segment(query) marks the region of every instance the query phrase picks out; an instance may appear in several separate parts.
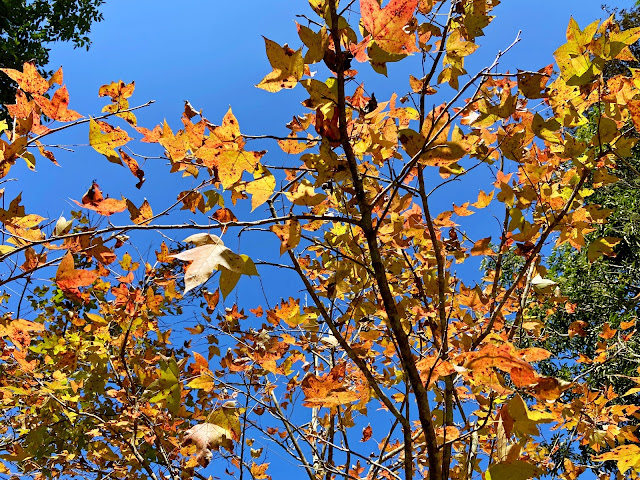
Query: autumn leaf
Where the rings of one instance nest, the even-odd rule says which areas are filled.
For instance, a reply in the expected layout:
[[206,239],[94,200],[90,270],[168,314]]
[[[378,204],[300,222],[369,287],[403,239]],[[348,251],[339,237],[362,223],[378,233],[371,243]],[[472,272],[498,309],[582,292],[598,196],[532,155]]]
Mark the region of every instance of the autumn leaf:
[[408,54],[419,51],[415,44],[416,42],[415,33],[407,33],[405,27],[411,20],[418,5],[418,0],[391,0],[383,9],[377,0],[360,0],[360,9],[364,26],[378,46],[386,52],[393,54]]
[[286,192],[285,195],[291,202],[297,205],[301,205],[312,206],[317,205],[323,201],[326,197],[326,195],[319,193],[315,193],[315,190],[313,186],[309,181],[305,179],[291,192]]
[[301,227],[299,221],[296,219],[291,219],[280,225],[272,225],[270,228],[278,237],[281,240],[280,253],[281,256],[286,251],[294,248],[299,244],[301,236]]
[[508,344],[497,346],[490,344],[477,351],[468,354],[465,366],[471,370],[476,370],[481,371],[490,368],[496,368],[510,374],[512,382],[518,387],[524,387],[534,385],[537,379],[537,374],[531,365],[517,356],[512,345]]
[[147,222],[153,218],[153,213],[149,202],[145,199],[142,204],[139,208],[134,205],[131,201],[127,199],[126,202],[127,206],[130,216],[131,220],[136,224],[143,224]]
[[75,269],[73,256],[71,252],[67,252],[60,263],[57,270],[55,278],[56,283],[60,289],[66,293],[70,293],[76,295],[80,295],[79,287],[90,286],[98,277],[97,272],[81,269]]
[[98,152],[104,155],[111,162],[121,164],[120,158],[115,150],[116,147],[120,147],[127,143],[131,139],[126,132],[118,128],[114,128],[104,122],[98,122],[90,118],[89,142],[92,147]]
[[223,188],[227,189],[237,182],[241,180],[244,171],[252,173],[258,168],[260,159],[266,152],[263,151],[259,152],[231,149],[221,149],[214,154],[212,163],[218,170],[218,174],[220,178]]
[[303,152],[308,148],[308,144],[301,140],[305,140],[299,138],[294,133],[288,136],[291,139],[282,140],[278,140],[278,144],[283,151],[288,154],[298,154]]
[[614,247],[619,243],[620,243],[621,239],[616,237],[603,237],[592,241],[588,248],[587,257],[590,263],[594,262],[604,255],[610,257],[614,257],[615,255]]
[[122,160],[129,169],[134,176],[138,179],[138,183],[136,184],[136,188],[140,189],[145,180],[144,172],[139,166],[136,160],[129,156],[125,151],[120,148],[118,151],[122,159]]
[[624,475],[629,469],[633,469],[635,471],[640,471],[640,446],[636,444],[625,445],[619,446],[610,451],[593,457],[595,461],[604,461],[611,460],[616,461],[620,473]]
[[294,51],[285,44],[283,47],[263,36],[265,43],[267,56],[272,67],[273,71],[263,78],[262,81],[255,86],[270,92],[277,92],[283,89],[290,89],[294,87],[302,77],[304,69],[304,63],[302,55],[302,49]]
[[527,480],[540,475],[542,471],[538,466],[521,460],[515,460],[513,461],[504,461],[496,463],[490,466],[485,475],[488,480]]
[[243,258],[226,247],[220,238],[211,234],[196,234],[185,239],[184,242],[189,243],[194,243],[196,247],[187,251],[169,256],[181,260],[191,262],[187,268],[185,274],[185,289],[184,294],[206,282],[211,276],[214,270],[220,270],[224,269],[228,271],[237,273],[250,275],[254,272],[247,273],[249,268]]
[[265,168],[260,165],[254,174],[254,180],[246,185],[246,192],[252,195],[251,206],[252,204],[252,211],[267,201],[274,192],[276,185],[275,177]]
[[313,374],[308,374],[302,382],[301,386],[305,396],[304,405],[308,406],[327,407],[349,404],[359,399],[360,393],[348,389],[344,382],[345,378],[346,367],[346,363],[340,363],[331,369],[327,375],[320,377]]
[[42,94],[46,93],[50,86],[47,80],[44,79],[38,72],[34,64],[26,61],[23,65],[23,73],[17,70],[6,68],[0,69],[3,72],[13,80],[17,82],[19,86],[24,92],[34,94]]
[[372,436],[372,428],[370,424],[366,426],[368,427],[363,428],[362,435],[360,442],[365,442],[369,440]]
[[68,109],[69,97],[66,86],[61,86],[54,94],[51,100],[39,95],[34,95],[34,99],[45,115],[51,119],[62,122],[70,122],[82,118],[82,115],[75,111]]
[[84,204],[72,199],[74,203],[81,207],[92,210],[101,215],[108,216],[124,211],[127,207],[127,201],[123,196],[121,200],[113,198],[99,199],[101,200],[84,203]]
[[264,463],[259,465],[254,462],[253,461],[250,470],[251,474],[253,478],[258,480],[269,479],[272,477],[265,473],[270,463]]
[[470,252],[472,256],[483,255],[491,255],[495,254],[490,245],[491,237],[487,237],[476,242],[475,243]]
[[474,203],[470,204],[473,206],[480,209],[485,208],[489,205],[494,195],[494,191],[493,191],[488,194],[486,193],[482,190],[481,189],[478,196],[478,200]]
[[128,84],[126,84],[121,80],[117,82],[113,82],[110,84],[102,85],[99,90],[99,97],[107,96],[110,97],[113,103],[102,108],[102,112],[115,113],[118,117],[122,118],[134,127],[137,125],[137,119],[133,112],[128,112],[124,110],[130,109],[128,99],[133,93],[135,86],[135,81]]
[[513,421],[513,430],[520,435],[528,435],[535,436],[539,434],[539,425],[543,423],[548,423],[553,420],[553,416],[549,414],[529,409],[528,407],[520,395],[515,395],[507,404],[509,413]]

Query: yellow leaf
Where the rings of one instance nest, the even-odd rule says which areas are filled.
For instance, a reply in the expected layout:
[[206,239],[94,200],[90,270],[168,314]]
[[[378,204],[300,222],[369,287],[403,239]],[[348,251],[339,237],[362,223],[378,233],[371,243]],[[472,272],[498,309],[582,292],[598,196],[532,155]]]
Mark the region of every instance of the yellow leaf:
[[265,203],[273,193],[275,189],[276,183],[275,177],[264,167],[260,166],[254,176],[255,180],[247,184],[246,188],[246,192],[252,195],[251,203],[252,205],[252,211],[256,209],[259,206]]
[[286,45],[282,46],[264,37],[267,56],[272,67],[273,71],[264,77],[256,87],[263,89],[270,92],[276,92],[282,89],[290,89],[294,87],[302,77],[304,69],[304,63],[302,55],[302,49],[294,51]]
[[327,196],[323,194],[316,194],[313,185],[307,180],[303,180],[294,192],[286,192],[285,195],[291,202],[297,205],[315,206],[322,202]]
[[[115,148],[125,145],[130,139],[126,132],[118,128],[114,128],[103,122],[101,124],[90,118],[89,142],[92,147],[98,152],[106,156],[109,161],[115,163],[121,164],[120,158]],[[103,134],[103,129],[107,131]]]
[[516,460],[511,462],[507,461],[497,463],[490,466],[485,475],[486,480],[525,480],[540,475],[541,469],[535,465],[521,460]]
[[640,471],[640,446],[633,444],[620,446],[610,451],[594,457],[592,458],[596,461],[615,460],[619,469],[620,473],[625,474],[631,467],[636,471]]
[[593,241],[589,246],[587,255],[589,262],[593,263],[595,261],[599,258],[604,255],[612,257],[615,256],[615,251],[614,253],[613,247],[619,243],[622,239],[615,237],[604,237]]
[[206,375],[200,375],[187,383],[187,387],[194,389],[202,389],[206,391],[212,391],[214,387],[214,383],[212,378]]
[[276,234],[281,241],[280,254],[281,255],[286,251],[294,248],[299,244],[301,236],[301,229],[299,221],[296,219],[286,220],[284,225],[274,225],[269,228]]

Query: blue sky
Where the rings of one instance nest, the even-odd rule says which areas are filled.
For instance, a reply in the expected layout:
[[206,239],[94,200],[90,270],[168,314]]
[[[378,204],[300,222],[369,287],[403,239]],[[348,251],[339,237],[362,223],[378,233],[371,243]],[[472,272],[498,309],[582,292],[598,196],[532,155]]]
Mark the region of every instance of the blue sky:
[[[187,99],[211,121],[218,124],[231,104],[244,134],[286,134],[284,126],[294,115],[306,111],[299,103],[307,97],[302,87],[273,94],[254,87],[271,69],[265,54],[263,35],[281,44],[289,43],[292,48],[301,47],[294,21],[307,22],[295,14],[313,15],[305,0],[291,1],[278,0],[229,2],[197,0],[170,1],[160,0],[109,0],[103,7],[105,20],[93,26],[91,34],[93,44],[89,52],[61,44],[53,45],[49,68],[56,69],[62,65],[70,97],[70,107],[85,115],[98,115],[107,100],[98,96],[99,86],[118,80],[137,82],[131,104],[135,106],[154,99],[156,104],[136,112],[140,126],[151,128],[166,119],[175,130],[179,128],[184,103]],[[38,155],[37,173],[29,172],[22,162],[16,165],[9,176],[21,178],[21,182],[7,182],[5,198],[13,198],[21,191],[29,213],[37,212],[52,219],[78,208],[70,202],[69,197],[78,200],[96,178],[104,192],[113,197],[124,195],[138,205],[147,197],[156,212],[174,202],[178,193],[196,185],[198,181],[171,176],[164,161],[151,159],[142,165],[148,180],[139,191],[134,188],[135,179],[125,168],[108,163],[105,158],[88,147],[88,128],[86,124],[51,137],[48,143],[70,145],[73,152],[53,149],[62,167],[56,167]],[[467,70],[472,73],[492,63],[496,53],[511,44],[521,29],[521,41],[503,57],[499,71],[540,68],[553,62],[552,52],[564,42],[567,23],[572,14],[582,28],[594,20],[607,18],[599,0],[541,0],[533,1],[504,1],[494,9],[495,19],[485,30],[485,36],[477,39],[481,47],[465,61]],[[379,101],[387,100],[393,91],[401,95],[408,92],[408,73],[420,76],[417,58],[390,65],[388,78],[373,73],[367,65],[353,64],[362,73],[367,91],[375,91]],[[271,306],[281,297],[298,296],[301,282],[279,269],[267,268],[262,274]],[[264,259],[278,249],[279,243],[273,234],[265,233],[258,237],[224,238],[230,247],[255,259]],[[231,300],[241,297],[244,308],[253,308],[264,301],[257,278],[241,282]],[[477,190],[467,191],[465,183],[454,184],[435,206],[436,211],[451,209],[452,199],[458,206],[465,201],[474,201]],[[286,157],[275,144],[251,143],[254,150],[269,149],[263,163],[280,165],[297,161]],[[495,222],[474,225],[474,240],[495,233]],[[432,100],[439,103],[450,99],[454,92],[446,86]],[[138,261],[153,258],[153,247],[140,249]],[[124,213],[110,218],[116,224],[128,223],[128,216]],[[136,152],[149,151],[148,145],[130,142]],[[477,265],[472,263],[460,271],[478,274]],[[617,1],[615,7],[632,7],[632,0]],[[173,238],[181,240],[190,233],[178,232]],[[126,128],[124,122],[115,119],[114,124]],[[182,215],[182,222],[190,219],[189,215]],[[155,246],[162,238],[154,236]],[[141,137],[128,129],[135,138]],[[317,78],[325,79],[321,71]]]
[[[166,119],[174,129],[178,128],[184,100],[188,100],[211,121],[219,122],[231,104],[244,134],[285,134],[284,124],[304,110],[298,103],[306,97],[302,88],[271,94],[253,87],[271,70],[264,52],[263,35],[281,44],[288,43],[294,48],[300,47],[294,24],[295,14],[310,14],[306,1],[228,1],[184,0],[180,2],[160,0],[108,0],[103,9],[105,20],[92,28],[93,45],[89,51],[75,50],[69,45],[53,45],[50,68],[55,69],[62,65],[70,95],[70,107],[85,115],[97,115],[107,102],[97,95],[100,86],[115,80],[136,81],[136,91],[130,102],[135,106],[152,99],[157,103],[142,111],[136,112],[140,125],[151,128]],[[127,170],[109,163],[100,155],[86,147],[73,147],[77,152],[56,152],[61,169],[38,157],[38,174],[28,172],[21,163],[9,175],[22,178],[20,182],[6,184],[8,198],[13,198],[21,189],[29,213],[45,211],[52,220],[64,212],[67,216],[72,207],[67,197],[79,199],[95,178],[107,194],[118,197],[122,192],[138,205],[147,197],[156,211],[175,200],[177,191],[189,189],[195,182],[168,178],[168,168],[163,162],[150,160],[143,167],[147,173],[147,181],[139,192],[133,188],[135,181]],[[520,69],[538,69],[552,62],[552,52],[565,41],[566,26],[572,14],[582,28],[595,19],[606,17],[599,0],[506,0],[493,11],[497,17],[477,41],[482,47],[467,62],[467,71],[474,72],[491,63],[497,51],[508,47],[521,29],[521,42],[504,57],[500,71]],[[370,73],[365,82],[369,91],[375,90],[379,101],[385,100],[393,90],[401,95],[408,90],[407,74],[412,73],[403,66],[389,65],[389,79]],[[278,271],[263,275],[272,306],[283,296],[298,296],[299,283],[292,290]],[[87,145],[89,128],[85,125],[65,132],[49,142],[68,145]],[[263,301],[255,279],[241,286],[240,294],[248,309]],[[263,243],[237,247],[254,258],[260,258],[262,249],[278,249],[274,236]],[[264,163],[282,164],[284,155],[273,143]],[[119,225],[128,221],[124,214],[112,220]],[[615,6],[630,7],[633,1],[617,1]],[[446,88],[441,101],[447,100],[454,93]],[[365,66],[355,65],[357,69],[368,70]],[[178,233],[180,240],[189,234]],[[235,250],[238,244],[229,242]]]

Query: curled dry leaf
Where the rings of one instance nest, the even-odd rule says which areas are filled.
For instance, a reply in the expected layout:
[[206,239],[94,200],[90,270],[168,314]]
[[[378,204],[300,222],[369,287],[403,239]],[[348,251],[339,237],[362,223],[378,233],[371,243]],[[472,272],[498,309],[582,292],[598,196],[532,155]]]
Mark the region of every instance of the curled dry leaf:
[[196,459],[201,466],[206,467],[212,458],[212,450],[218,450],[221,446],[231,451],[233,446],[232,439],[233,437],[232,432],[220,426],[210,423],[203,423],[195,426],[186,431],[186,435],[183,441],[183,446],[194,444],[196,447]]
[[75,200],[71,200],[79,206],[96,211],[98,214],[107,216],[124,211],[127,207],[127,201],[123,197],[120,201],[114,198],[104,198],[101,190],[98,184],[94,181],[91,187],[82,197],[82,203]]

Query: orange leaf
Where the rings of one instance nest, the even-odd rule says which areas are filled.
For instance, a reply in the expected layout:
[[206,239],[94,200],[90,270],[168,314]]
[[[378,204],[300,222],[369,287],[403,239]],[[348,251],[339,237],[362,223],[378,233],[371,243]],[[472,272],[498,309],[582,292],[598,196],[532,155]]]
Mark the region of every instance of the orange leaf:
[[19,86],[24,92],[34,94],[44,94],[49,88],[49,83],[38,72],[34,64],[33,63],[25,62],[23,66],[23,73],[17,70],[5,68],[0,69],[13,80],[17,82]]
[[54,94],[51,100],[39,95],[34,95],[34,99],[45,115],[51,119],[62,122],[70,122],[82,118],[82,115],[75,111],[68,109],[69,97],[66,86],[61,86]]
[[118,200],[114,198],[107,198],[97,202],[82,204],[75,200],[71,200],[76,204],[81,207],[96,211],[98,214],[107,216],[124,211],[127,207],[127,201],[123,196],[122,199]]
[[483,347],[480,351],[469,354],[469,360],[465,366],[471,370],[483,370],[489,368],[496,368],[504,372],[509,373],[514,384],[518,387],[523,387],[532,385],[537,383],[537,375],[533,367],[523,360],[514,355],[515,354],[514,347],[510,344],[506,344],[499,346],[490,344]]
[[607,323],[606,322],[603,326],[602,332],[598,335],[602,338],[605,339],[610,339],[614,337],[617,332],[617,330],[610,327],[611,326]]
[[98,276],[95,271],[81,270],[74,269],[74,262],[72,252],[67,252],[60,263],[56,273],[55,281],[59,288],[66,293],[79,294],[79,287],[88,286],[92,284],[96,280]]
[[286,220],[284,225],[272,225],[270,228],[278,237],[281,240],[280,253],[281,256],[286,251],[294,248],[299,244],[301,236],[301,229],[299,221],[296,219]]
[[320,377],[313,374],[308,374],[302,381],[301,387],[305,395],[304,405],[315,407],[330,407],[347,404],[356,400],[360,397],[360,393],[348,389],[350,382],[344,383],[346,367],[346,363],[343,362],[335,366],[327,375]]
[[473,214],[474,212],[468,209],[467,207],[469,206],[469,202],[465,203],[459,207],[454,204],[453,209],[456,215],[461,216],[468,216]]
[[495,253],[490,246],[491,237],[487,237],[476,242],[475,243],[470,252],[472,256],[483,255],[491,255]]
[[363,428],[362,437],[360,441],[363,442],[365,442],[369,440],[372,436],[372,428],[370,424],[367,427]]
[[251,474],[254,479],[261,480],[271,478],[269,475],[265,473],[270,463],[266,463],[259,465],[254,462],[251,466],[250,471],[251,469]]
[[129,169],[134,176],[140,181],[136,184],[136,188],[140,189],[145,180],[144,172],[139,166],[136,160],[130,156],[120,148],[119,150],[118,150],[125,164]]
[[363,25],[372,36],[372,38],[380,48],[386,52],[396,54],[409,54],[417,51],[415,33],[409,33],[405,32],[405,26],[410,23],[418,4],[418,0],[392,0],[382,9],[378,0],[360,0],[360,8]]

